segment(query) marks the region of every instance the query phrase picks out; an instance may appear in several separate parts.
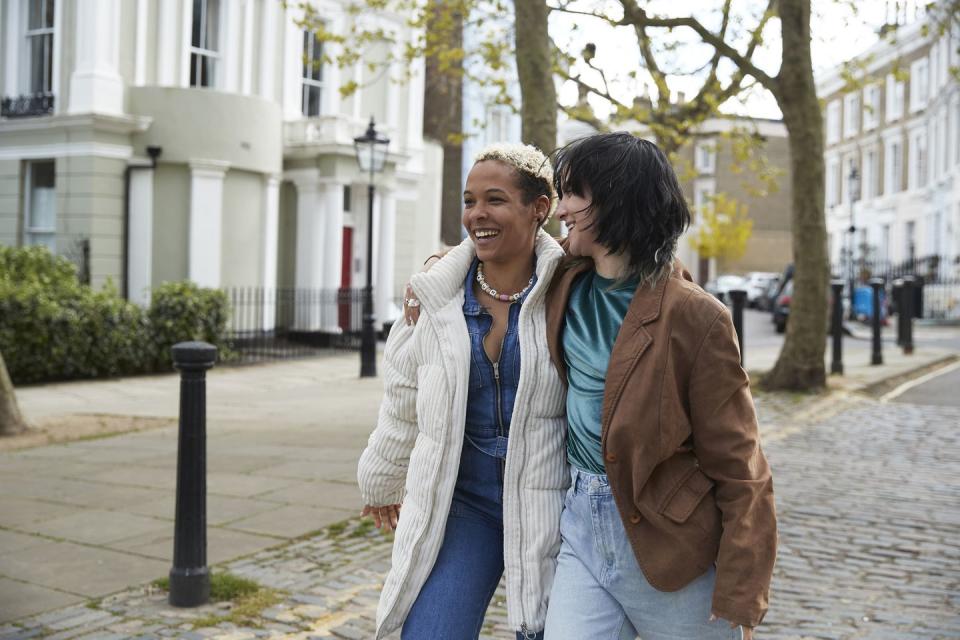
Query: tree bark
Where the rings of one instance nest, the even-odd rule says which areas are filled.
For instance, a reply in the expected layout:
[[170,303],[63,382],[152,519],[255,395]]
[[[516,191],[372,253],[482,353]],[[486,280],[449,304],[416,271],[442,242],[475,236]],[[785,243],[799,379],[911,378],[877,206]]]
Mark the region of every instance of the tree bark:
[[547,154],[556,148],[558,105],[552,70],[551,48],[548,31],[549,10],[545,0],[515,0],[515,41],[516,59],[521,95],[522,139],[524,143],[534,145]]
[[1,352],[0,355],[0,436],[13,435],[26,431],[28,426],[19,409],[11,379],[8,372]]
[[[462,62],[448,62],[450,68],[442,69],[436,57],[429,54],[426,58],[423,135],[442,144],[444,154],[442,174],[441,223],[441,241],[448,245],[458,245],[461,240],[462,184],[463,91]],[[462,48],[462,34],[463,16],[436,0],[432,0],[426,10],[429,17],[427,27],[429,31],[437,21],[454,20],[454,27],[450,30],[446,24],[439,31],[450,34],[450,40],[443,48],[455,49]]]
[[810,49],[810,0],[780,0],[779,9],[782,31],[783,57],[775,94],[788,130],[792,181],[792,224],[794,265],[794,291],[785,341],[775,366],[762,381],[762,386],[769,389],[816,390],[825,387],[825,359],[829,270],[826,244],[824,197],[823,122],[815,88]]

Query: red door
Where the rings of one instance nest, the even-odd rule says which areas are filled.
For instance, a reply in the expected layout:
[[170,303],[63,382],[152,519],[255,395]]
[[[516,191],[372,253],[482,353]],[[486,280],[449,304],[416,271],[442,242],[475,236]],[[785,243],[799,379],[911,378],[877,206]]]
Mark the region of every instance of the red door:
[[338,324],[342,331],[347,332],[351,330],[351,294],[350,289],[352,281],[352,250],[353,246],[352,242],[353,230],[351,227],[344,227],[342,231],[342,255],[341,278],[341,288],[339,293]]

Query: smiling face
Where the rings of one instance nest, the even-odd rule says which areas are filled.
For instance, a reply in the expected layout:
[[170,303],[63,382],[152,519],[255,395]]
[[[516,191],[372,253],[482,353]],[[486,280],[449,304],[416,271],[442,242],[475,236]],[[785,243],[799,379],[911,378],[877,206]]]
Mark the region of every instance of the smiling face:
[[464,192],[464,206],[462,222],[475,244],[478,258],[485,262],[506,262],[521,255],[531,255],[540,220],[545,216],[549,208],[549,198],[542,196],[525,205],[523,201],[523,194],[518,185],[515,170],[511,166],[495,160],[484,160],[474,165],[469,174]]
[[568,240],[567,251],[574,256],[596,257],[607,253],[606,249],[596,241],[596,229],[593,223],[592,198],[588,190],[583,196],[568,192],[563,192],[560,197],[556,212],[557,217],[566,224],[568,232]]

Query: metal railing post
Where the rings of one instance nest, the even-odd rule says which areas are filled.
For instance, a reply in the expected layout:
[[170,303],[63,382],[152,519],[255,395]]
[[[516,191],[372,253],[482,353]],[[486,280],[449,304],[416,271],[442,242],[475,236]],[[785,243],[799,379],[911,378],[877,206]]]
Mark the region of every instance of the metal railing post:
[[914,288],[915,277],[909,275],[903,277],[903,283],[901,304],[902,308],[901,312],[904,318],[904,332],[902,345],[903,353],[908,356],[913,353],[914,348],[912,334],[912,329],[914,313]]
[[832,345],[831,374],[838,374],[843,375],[844,369],[842,355],[843,327],[843,321],[842,296],[844,285],[844,281],[839,279],[831,280],[832,300],[831,329]]
[[169,573],[169,602],[172,606],[185,607],[199,606],[209,601],[210,586],[207,562],[206,509],[206,371],[215,365],[218,348],[205,342],[181,342],[171,348],[174,365],[181,373],[175,523],[173,565]]
[[880,319],[881,307],[880,301],[881,293],[885,283],[884,279],[880,278],[871,278],[869,282],[872,289],[872,315],[871,319],[872,331],[872,342],[871,365],[879,365],[883,364],[881,337],[881,323]]

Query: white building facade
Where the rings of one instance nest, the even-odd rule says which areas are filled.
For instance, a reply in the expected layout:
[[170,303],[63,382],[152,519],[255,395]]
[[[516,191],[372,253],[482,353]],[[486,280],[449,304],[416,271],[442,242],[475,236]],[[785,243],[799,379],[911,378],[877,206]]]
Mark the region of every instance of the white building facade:
[[[82,245],[92,285],[113,281],[132,299],[146,304],[152,288],[165,281],[188,279],[207,287],[299,288],[331,292],[363,286],[368,266],[372,266],[378,322],[394,320],[402,284],[439,243],[440,147],[423,140],[423,68],[416,63],[407,82],[396,82],[406,69],[377,63],[414,36],[400,15],[351,16],[345,0],[317,0],[312,4],[330,32],[377,27],[399,35],[394,42],[371,45],[358,64],[343,68],[327,60],[321,41],[299,25],[303,11],[275,0],[2,0],[0,4],[2,117],[0,121],[0,243],[11,245],[45,244],[59,254],[75,256]],[[372,229],[367,222],[367,176],[357,166],[352,138],[363,134],[372,116],[380,133],[390,138],[386,170],[377,176]],[[341,328],[336,313],[322,313],[300,328],[336,332]],[[347,98],[338,89],[352,81],[360,88]],[[373,265],[367,265],[367,235],[373,234]]]
[[897,28],[894,39],[884,39],[857,58],[865,70],[863,85],[849,91],[839,68],[818,80],[818,93],[825,102],[825,193],[830,256],[834,265],[843,265],[851,259],[874,265],[894,265],[934,259],[950,278],[958,276],[956,258],[960,251],[960,84],[950,71],[960,65],[957,49],[960,41],[958,32],[942,34],[920,21]]

